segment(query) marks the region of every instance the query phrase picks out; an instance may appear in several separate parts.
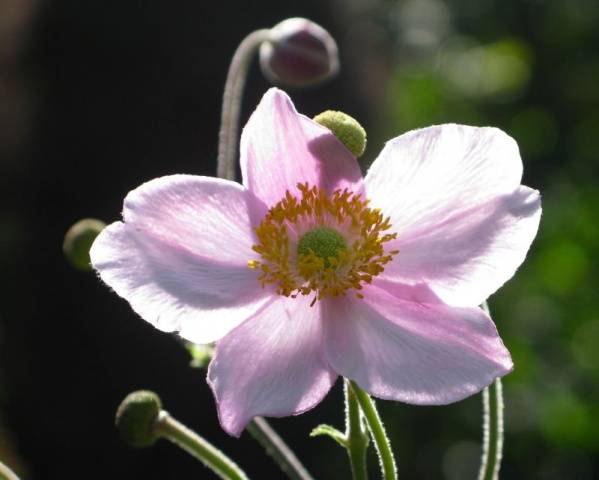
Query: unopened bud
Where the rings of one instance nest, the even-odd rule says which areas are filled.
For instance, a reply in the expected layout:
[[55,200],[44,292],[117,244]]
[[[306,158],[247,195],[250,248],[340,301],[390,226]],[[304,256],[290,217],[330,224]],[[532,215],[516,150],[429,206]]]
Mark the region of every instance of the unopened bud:
[[260,63],[263,73],[271,82],[285,86],[300,87],[312,85],[334,76],[339,70],[338,48],[335,41],[327,31],[312,21],[302,18],[290,18],[274,26],[270,32],[270,38],[261,45],[260,52]]
[[87,271],[91,270],[89,251],[95,239],[105,226],[105,223],[97,219],[87,218],[79,221],[72,226],[66,233],[63,244],[63,251],[66,257],[72,265],[81,270]]
[[121,437],[128,445],[138,448],[142,448],[152,445],[159,437],[155,430],[155,423],[162,407],[160,399],[154,392],[143,390],[130,393],[122,402],[117,410],[115,423]]
[[327,128],[338,138],[355,157],[359,157],[364,153],[366,146],[366,133],[363,127],[352,117],[340,111],[336,111],[328,110],[314,117],[314,121]]

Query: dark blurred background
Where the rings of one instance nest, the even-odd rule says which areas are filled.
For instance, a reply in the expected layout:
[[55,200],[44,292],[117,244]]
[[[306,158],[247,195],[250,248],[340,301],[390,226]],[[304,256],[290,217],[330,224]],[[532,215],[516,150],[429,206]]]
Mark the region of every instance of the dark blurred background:
[[[540,232],[527,260],[514,279],[490,300],[495,320],[517,366],[504,382],[506,401],[506,444],[502,479],[599,479],[599,278],[596,273],[599,238],[599,8],[595,0],[401,0],[306,0],[295,6],[290,2],[236,2],[100,0],[0,0],[0,279],[0,458],[25,478],[213,478],[196,461],[163,440],[150,449],[134,451],[118,442],[112,416],[121,399],[132,390],[148,387],[160,393],[168,411],[224,449],[254,478],[284,478],[277,468],[246,433],[239,441],[228,437],[218,426],[214,403],[201,371],[189,368],[189,355],[175,337],[160,333],[134,315],[128,306],[93,276],[71,269],[60,252],[64,233],[80,217],[94,216],[109,222],[119,219],[124,194],[146,180],[172,173],[214,174],[220,99],[228,63],[239,41],[253,29],[271,26],[289,16],[305,16],[325,26],[337,40],[341,54],[341,76],[322,87],[290,92],[299,110],[311,116],[331,107],[358,117],[370,134],[364,167],[375,158],[385,140],[415,127],[444,122],[499,126],[517,139],[525,165],[524,183],[543,192],[544,215]],[[398,456],[400,479],[474,479],[480,453],[481,398],[477,396],[452,406],[428,408],[379,402]],[[341,384],[310,414],[272,421],[319,479],[350,478],[344,451],[325,438],[307,439],[308,432],[319,423],[343,424]],[[254,64],[245,98],[244,121],[269,85]],[[376,459],[372,453],[371,468],[376,479]]]

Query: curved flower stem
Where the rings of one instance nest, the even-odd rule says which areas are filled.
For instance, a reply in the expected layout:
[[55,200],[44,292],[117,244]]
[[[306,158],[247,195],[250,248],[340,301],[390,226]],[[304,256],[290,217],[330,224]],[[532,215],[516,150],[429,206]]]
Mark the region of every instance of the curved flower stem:
[[172,417],[165,411],[161,411],[156,419],[154,427],[156,434],[169,440],[201,461],[207,467],[214,471],[222,480],[248,480],[246,474],[230,459],[223,453],[211,444]]
[[379,457],[382,473],[384,480],[397,480],[397,473],[395,461],[388,438],[374,402],[367,393],[358,387],[355,382],[350,381],[350,386],[359,404],[367,423]]
[[252,436],[264,447],[266,451],[286,474],[291,480],[313,480],[311,476],[305,468],[281,438],[270,426],[264,418],[260,417],[256,417],[248,424],[247,429]]
[[0,480],[19,480],[16,474],[7,466],[4,463],[0,462]]
[[363,418],[357,398],[347,379],[344,382],[344,388],[346,408],[346,447],[350,461],[353,476],[353,480],[368,480],[368,475],[367,470],[366,455],[369,443],[369,438],[364,426]]
[[[504,407],[502,385],[501,379],[497,378],[490,386],[484,389],[483,394],[483,448],[478,480],[498,480],[499,473],[503,451],[503,436],[504,424],[503,413]],[[483,302],[482,307],[487,313],[490,313],[487,302]]]
[[270,30],[266,29],[260,29],[249,34],[239,45],[230,64],[227,76],[223,98],[219,136],[218,158],[217,165],[217,177],[235,180],[236,155],[238,142],[238,128],[242,97],[248,70],[252,60],[259,46],[268,38]]
[[[249,34],[239,45],[230,64],[224,90],[220,124],[217,169],[217,177],[235,181],[239,123],[242,98],[249,67],[254,56],[260,45],[269,38],[270,29],[260,29]],[[277,433],[273,430],[265,419],[261,417],[256,417],[253,421],[249,423],[247,429],[250,433],[264,448],[286,474],[293,480],[314,480],[301,463]]]

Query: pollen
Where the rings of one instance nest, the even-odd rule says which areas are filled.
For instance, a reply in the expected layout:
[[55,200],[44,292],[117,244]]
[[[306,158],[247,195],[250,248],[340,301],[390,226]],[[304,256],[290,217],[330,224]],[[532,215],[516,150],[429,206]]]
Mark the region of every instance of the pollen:
[[252,248],[261,258],[248,261],[248,267],[259,271],[259,280],[263,287],[274,285],[277,294],[289,297],[314,295],[313,303],[326,297],[337,297],[351,291],[359,298],[364,298],[360,291],[364,283],[369,284],[372,279],[384,271],[385,266],[398,254],[398,250],[386,250],[386,244],[397,237],[397,233],[390,233],[391,226],[389,217],[384,217],[380,210],[369,208],[367,200],[347,189],[337,190],[329,195],[322,189],[301,182],[297,186],[300,193],[297,197],[287,191],[284,197],[270,209],[256,230],[257,242]]

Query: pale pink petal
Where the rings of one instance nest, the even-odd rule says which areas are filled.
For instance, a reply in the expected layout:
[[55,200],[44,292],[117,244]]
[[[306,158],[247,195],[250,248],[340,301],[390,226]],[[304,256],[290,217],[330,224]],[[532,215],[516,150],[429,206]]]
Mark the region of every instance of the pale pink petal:
[[259,223],[266,212],[266,207],[253,195],[236,182],[210,177],[187,175],[171,175],[152,180],[131,191],[124,200],[123,219],[129,225],[145,231],[186,249],[193,253],[218,261],[247,266],[248,259],[256,257],[251,248],[256,242],[254,227]]
[[414,229],[418,231],[442,222],[456,213],[484,203],[500,195],[512,193],[520,184],[522,172],[522,164],[516,142],[499,129],[487,127],[481,128],[450,124],[430,127],[409,132],[388,142],[367,173],[365,180],[367,194],[373,206],[381,208],[391,218],[393,225],[401,235],[410,235]]
[[356,381],[358,385],[376,397],[396,400],[412,404],[439,405],[458,401],[479,391],[498,377],[507,374],[513,367],[511,359],[501,340],[491,319],[480,308],[457,308],[438,303],[417,303],[400,299],[372,286],[367,286],[363,291],[365,298],[361,300],[350,297],[326,301],[323,313],[327,357],[332,368],[341,375]]
[[287,189],[293,194],[297,193],[296,184],[305,182],[332,191],[338,188],[348,188],[357,194],[362,192],[362,176],[357,161],[347,149],[329,130],[297,112],[290,98],[284,92],[272,87],[264,96],[243,130],[240,147],[241,167],[244,185],[267,204],[271,206],[283,198]]
[[253,417],[261,415],[278,417],[298,414],[312,408],[321,401],[334,383],[336,376],[324,359],[319,302],[310,308],[311,299],[306,297],[291,298],[279,297],[264,307],[251,318],[217,343],[216,354],[209,367],[208,380],[216,397],[221,425],[231,435],[238,436]]
[[130,193],[125,200],[125,223],[117,222],[107,227],[95,241],[90,252],[92,264],[104,281],[131,304],[132,308],[144,319],[163,331],[178,331],[183,338],[199,343],[207,343],[218,339],[251,315],[268,299],[270,292],[260,287],[256,272],[247,267],[247,260],[257,257],[251,249],[253,236],[248,218],[252,202],[249,193],[237,184],[216,179],[181,175],[161,178],[147,183]]
[[386,279],[405,284],[426,284],[448,304],[460,306],[475,306],[481,303],[512,277],[525,258],[527,252],[537,232],[541,214],[540,196],[538,192],[527,187],[520,187],[513,193],[457,213],[439,224],[430,226],[411,236],[400,236],[389,248],[399,249],[399,253],[392,263],[388,264],[383,275]]
[[540,200],[537,192],[520,186],[522,164],[515,141],[496,128],[479,128],[455,125],[442,125],[409,132],[389,142],[369,171],[365,180],[367,195],[373,207],[378,207],[391,218],[392,230],[398,234],[398,240],[387,247],[401,251],[387,267],[383,275],[402,283],[429,283],[431,288],[450,305],[477,306],[510,278],[521,263],[536,233],[540,216]]

